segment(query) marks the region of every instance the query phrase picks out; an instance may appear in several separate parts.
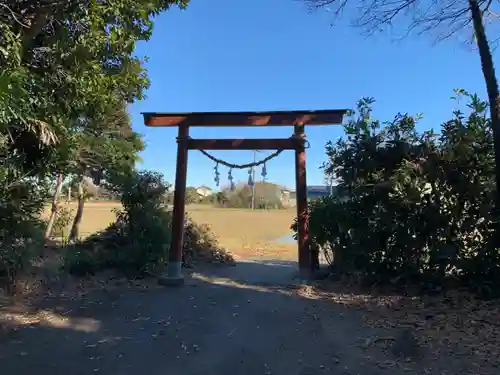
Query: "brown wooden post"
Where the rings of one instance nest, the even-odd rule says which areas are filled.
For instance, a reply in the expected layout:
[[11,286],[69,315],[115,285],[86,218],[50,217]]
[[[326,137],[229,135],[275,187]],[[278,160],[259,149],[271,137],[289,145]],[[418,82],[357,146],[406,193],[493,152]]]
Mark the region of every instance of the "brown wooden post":
[[296,199],[297,209],[298,231],[298,251],[299,267],[300,273],[304,276],[309,276],[311,272],[311,259],[309,241],[309,220],[307,194],[306,165],[306,161],[304,135],[304,126],[296,125],[295,128],[295,136],[298,140],[295,152],[296,186]]
[[163,285],[179,285],[183,283],[182,265],[183,245],[185,210],[186,185],[187,175],[188,153],[188,147],[189,127],[184,125],[180,125],[178,130],[177,147],[177,155],[173,213],[171,247],[170,248],[166,275],[159,278],[159,283]]

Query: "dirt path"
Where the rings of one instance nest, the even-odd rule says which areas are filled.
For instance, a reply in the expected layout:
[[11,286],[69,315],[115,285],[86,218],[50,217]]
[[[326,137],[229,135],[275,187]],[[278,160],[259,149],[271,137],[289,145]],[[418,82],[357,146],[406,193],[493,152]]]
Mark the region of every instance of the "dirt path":
[[[193,274],[183,288],[155,288],[146,292],[125,290],[121,292],[101,293],[80,301],[47,301],[56,316],[48,315],[45,323],[23,328],[0,341],[1,375],[66,374],[100,374],[121,375],[131,374],[164,375],[234,375],[281,374],[285,375],[346,374],[372,375],[387,373],[374,365],[359,346],[359,339],[374,334],[361,326],[361,317],[353,313],[346,314],[340,307],[310,298],[298,291],[297,281],[293,277],[296,267],[294,263],[239,262],[235,267],[220,267]],[[390,369],[391,374],[399,374],[395,369]]]

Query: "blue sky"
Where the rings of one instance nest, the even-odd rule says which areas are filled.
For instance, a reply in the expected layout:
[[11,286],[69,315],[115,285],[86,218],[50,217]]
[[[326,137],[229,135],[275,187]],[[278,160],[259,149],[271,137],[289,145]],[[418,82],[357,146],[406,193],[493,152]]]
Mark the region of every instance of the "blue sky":
[[[423,113],[424,117],[420,124],[421,129],[436,128],[449,117],[456,104],[449,99],[453,89],[459,87],[486,96],[477,51],[454,38],[434,46],[432,36],[413,36],[398,42],[386,35],[364,37],[358,29],[349,28],[345,21],[331,27],[331,16],[324,12],[311,13],[297,0],[241,0],[237,2],[226,0],[193,0],[187,10],[174,9],[156,18],[154,34],[150,41],[138,45],[136,54],[149,56],[147,67],[151,81],[146,99],[130,106],[134,129],[145,136],[146,146],[141,167],[162,172],[168,182],[174,182],[176,149],[176,128],[145,128],[140,112],[244,111],[264,110],[352,108],[358,99],[365,96],[376,97],[375,116],[388,121],[398,112]],[[323,173],[319,168],[325,159],[324,148],[326,141],[338,139],[344,133],[339,126],[306,128],[311,147],[307,151],[307,184],[323,184]],[[289,137],[292,128],[266,128],[194,128],[190,136],[201,138],[230,138]],[[213,187],[213,163],[197,151],[189,151],[188,185],[207,185]],[[292,151],[287,151],[268,164],[268,180],[294,188],[294,160]],[[246,163],[252,160],[252,151],[215,151],[214,155],[234,163]],[[233,172],[237,180],[246,181],[247,171]],[[221,184],[227,184],[227,169],[221,168]]]

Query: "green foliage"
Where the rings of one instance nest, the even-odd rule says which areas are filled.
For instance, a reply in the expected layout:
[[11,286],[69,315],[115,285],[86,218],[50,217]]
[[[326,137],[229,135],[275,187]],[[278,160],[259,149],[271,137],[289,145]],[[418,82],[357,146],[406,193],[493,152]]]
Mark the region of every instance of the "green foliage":
[[152,172],[138,172],[130,177],[126,177],[120,185],[123,209],[117,216],[116,226],[120,237],[127,240],[125,246],[117,250],[114,255],[115,268],[129,269],[141,273],[148,270],[149,265],[166,264],[171,235],[171,218],[164,205],[164,196],[169,186],[165,183],[161,174]]
[[228,200],[228,191],[220,191],[215,194],[215,200],[216,204],[222,207],[224,207],[226,203]]
[[[164,269],[168,259],[168,253],[171,237],[172,213],[165,208],[165,196],[170,186],[164,182],[162,174],[147,171],[135,172],[130,175],[122,176],[114,182],[114,188],[116,192],[121,191],[123,209],[118,211],[116,222],[101,233],[92,236],[68,252],[65,263],[66,268],[73,274],[91,274],[106,268],[116,269],[128,275],[136,275],[155,274]],[[196,259],[204,257],[217,261],[227,261],[231,258],[217,246],[217,240],[209,232],[209,228],[205,226],[199,226],[187,219],[185,228],[184,253],[189,263]]]
[[[2,237],[2,264],[14,264],[10,266],[0,266],[2,274],[11,280],[26,262],[8,259],[28,259],[29,248],[38,238],[39,215],[34,212],[41,208],[39,199],[44,181],[59,174],[91,177],[97,184],[102,180],[110,181],[118,175],[132,173],[138,154],[144,147],[140,136],[132,131],[126,108],[127,104],[142,98],[149,83],[141,58],[133,53],[136,42],[146,40],[152,35],[153,17],[175,5],[182,7],[188,5],[186,0],[149,0],[143,1],[119,0],[107,2],[37,1],[11,1],[0,5],[0,159],[0,207],[15,216],[11,219],[0,219]],[[25,202],[16,211],[17,193],[13,189],[23,190]]]
[[106,109],[103,119],[91,119],[81,120],[84,124],[83,130],[75,135],[75,141],[77,145],[73,151],[71,167],[74,174],[90,176],[98,184],[104,179],[110,179],[117,175],[130,173],[135,168],[135,163],[139,160],[138,153],[144,149],[144,144],[140,135],[132,130],[131,121],[124,102]]
[[485,291],[493,291],[491,286],[500,279],[500,253],[494,242],[495,219],[492,213],[494,189],[494,162],[492,133],[486,111],[488,106],[476,96],[460,91],[469,98],[468,115],[456,110],[452,119],[443,124],[439,135],[431,132],[418,133],[416,129],[417,117],[399,114],[390,122],[383,124],[371,117],[371,99],[364,99],[358,103],[358,114],[345,126],[346,136],[335,143],[329,142],[326,147],[328,159],[324,167],[326,175],[339,180],[339,189],[350,199],[342,200],[336,197],[327,197],[310,204],[310,230],[313,240],[327,251],[337,268],[344,272],[359,272],[372,281],[397,283],[419,281],[441,283],[446,279],[454,278]]
[[250,189],[246,189],[243,187],[237,187],[235,191],[228,190],[224,192],[226,199],[222,201],[222,206],[229,208],[251,208],[251,194]]
[[55,219],[52,231],[53,236],[59,238],[66,239],[68,235],[68,228],[73,219],[73,215],[70,208],[65,206],[59,205]]
[[26,179],[15,181],[10,180],[5,173],[0,173],[0,182],[3,186],[0,190],[0,284],[5,287],[13,283],[18,274],[26,269],[34,257],[39,254],[44,244],[43,240],[44,228],[40,218],[47,196],[48,187],[32,179]]
[[190,266],[197,261],[208,261],[212,263],[233,263],[234,261],[233,257],[227,252],[219,246],[218,239],[213,233],[210,226],[205,224],[200,225],[194,222],[188,217],[185,225],[183,262],[185,266]]
[[216,194],[212,194],[201,198],[198,203],[201,204],[210,205],[214,205],[218,203],[217,196]]
[[84,247],[76,245],[66,246],[65,251],[63,269],[76,276],[94,275],[98,272],[106,268],[106,259],[103,255],[101,249],[92,249],[88,246]]
[[174,196],[173,192],[167,192],[164,197],[164,201],[165,205],[173,205],[173,200]]
[[[255,209],[283,209],[283,204],[281,200],[281,187],[275,184],[263,182],[259,182],[254,185],[255,193]],[[249,185],[245,184],[243,185],[238,185],[235,190],[225,189],[217,197],[217,205],[230,208],[251,208],[252,202],[252,189]]]
[[186,190],[186,198],[185,203],[187,204],[191,204],[198,203],[200,199],[200,197],[195,187],[187,187]]
[[121,176],[114,181],[114,189],[122,193],[121,203],[124,209],[117,211],[117,221],[103,232],[88,239],[80,245],[81,249],[74,253],[70,253],[67,259],[67,266],[71,273],[93,273],[103,268],[115,268],[127,274],[143,274],[151,271],[151,268],[161,264],[166,264],[171,232],[171,216],[164,208],[164,196],[168,189],[168,185],[164,181],[162,175],[154,172],[135,172],[129,175]]

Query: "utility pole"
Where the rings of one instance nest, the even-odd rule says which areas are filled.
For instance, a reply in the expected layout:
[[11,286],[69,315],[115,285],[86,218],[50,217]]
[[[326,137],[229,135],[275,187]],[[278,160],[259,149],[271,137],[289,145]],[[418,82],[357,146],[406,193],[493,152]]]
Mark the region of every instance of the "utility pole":
[[[255,166],[252,166],[252,183],[251,190],[252,196],[251,205],[251,209],[254,210],[255,206]],[[255,165],[256,161],[256,158],[257,150],[254,150],[253,153],[253,162]]]

